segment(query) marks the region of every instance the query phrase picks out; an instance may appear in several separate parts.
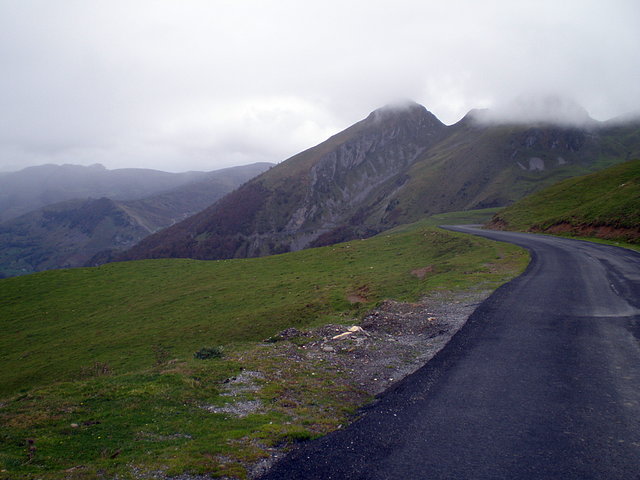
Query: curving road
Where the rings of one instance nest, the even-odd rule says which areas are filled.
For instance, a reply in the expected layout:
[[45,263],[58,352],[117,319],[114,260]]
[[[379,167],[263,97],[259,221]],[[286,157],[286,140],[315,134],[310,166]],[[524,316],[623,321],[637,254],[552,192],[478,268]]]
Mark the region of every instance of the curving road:
[[625,249],[560,238],[518,233],[485,231],[468,227],[445,227],[517,244],[529,249],[533,258],[525,274],[499,289],[479,307],[449,344],[427,365],[383,394],[353,425],[305,445],[274,466],[262,479],[428,480],[433,479],[640,479],[640,254]]

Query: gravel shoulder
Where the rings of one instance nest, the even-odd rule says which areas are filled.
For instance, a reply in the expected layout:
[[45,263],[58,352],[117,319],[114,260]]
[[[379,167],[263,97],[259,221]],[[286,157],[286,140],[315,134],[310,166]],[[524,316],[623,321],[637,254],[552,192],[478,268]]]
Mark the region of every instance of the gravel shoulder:
[[476,292],[436,293],[424,298],[420,302],[408,303],[386,300],[370,312],[358,323],[343,325],[331,324],[304,332],[292,328],[281,332],[278,337],[284,342],[274,348],[287,351],[298,360],[301,353],[308,359],[325,365],[330,369],[342,373],[341,380],[349,385],[360,388],[371,395],[378,395],[395,383],[424,365],[439,351],[462,326],[478,305],[491,294],[490,290]]
[[[260,347],[259,356],[272,358],[278,366],[277,370],[268,369],[251,374],[254,378],[258,375],[266,382],[288,382],[287,373],[291,368],[299,370],[312,369],[311,374],[320,382],[330,383],[331,391],[351,393],[340,396],[356,413],[335,423],[322,424],[317,431],[322,435],[341,428],[358,418],[357,410],[376,401],[376,396],[424,365],[440,351],[474,311],[492,292],[488,290],[460,292],[435,292],[412,304],[387,300],[371,311],[357,324],[331,324],[305,331],[290,328],[268,340]],[[246,465],[250,478],[258,478],[297,444],[288,443],[265,448],[268,456],[253,464]],[[290,390],[277,402],[286,405],[299,406],[305,403],[304,393],[297,395],[292,385]],[[323,408],[321,404],[317,407],[327,418],[336,415],[330,407]],[[246,413],[249,400],[237,403],[237,411]],[[246,382],[238,382],[235,388],[246,389]],[[252,403],[255,412],[261,409]],[[310,402],[319,403],[315,396]]]

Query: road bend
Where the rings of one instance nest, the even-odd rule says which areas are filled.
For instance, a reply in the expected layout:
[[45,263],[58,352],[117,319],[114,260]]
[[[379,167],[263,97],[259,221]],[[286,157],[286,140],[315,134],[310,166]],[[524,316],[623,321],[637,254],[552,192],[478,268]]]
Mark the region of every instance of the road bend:
[[402,480],[457,479],[640,479],[640,254],[626,249],[561,238],[529,234],[488,231],[462,226],[445,228],[521,245],[531,251],[531,263],[522,275],[502,287],[480,305],[448,345],[425,366],[382,394],[351,426],[304,445],[276,464],[261,480],[366,479]]

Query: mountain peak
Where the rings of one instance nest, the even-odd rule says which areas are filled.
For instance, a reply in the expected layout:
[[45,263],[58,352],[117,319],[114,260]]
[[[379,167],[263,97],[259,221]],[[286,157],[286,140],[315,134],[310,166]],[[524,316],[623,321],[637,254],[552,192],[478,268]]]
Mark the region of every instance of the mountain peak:
[[[511,202],[529,188],[529,181],[538,186],[548,179],[603,161],[598,157],[604,136],[590,135],[584,129],[507,128],[487,126],[482,128],[448,128],[424,107],[414,102],[404,101],[387,105],[372,112],[369,116],[317,145],[297,154],[252,180],[196,215],[152,235],[121,256],[120,260],[168,257],[211,259],[261,256],[366,237],[397,225],[412,222],[431,214],[459,210],[500,206]],[[513,110],[533,114],[570,111],[585,112],[560,101],[543,102]],[[610,147],[623,156],[637,147],[630,135],[630,142],[612,142]],[[622,138],[617,131],[612,130],[606,139]],[[519,175],[521,170],[530,174]]]
[[387,104],[373,111],[367,118],[372,119],[383,119],[400,116],[409,115],[423,114],[424,112],[428,112],[425,107],[409,99],[398,101]]
[[397,113],[408,112],[419,110],[426,110],[425,107],[412,100],[408,99],[404,99],[389,103],[375,110],[372,114],[382,115],[389,114]]
[[409,99],[391,103],[375,110],[367,117],[365,121],[374,125],[378,124],[387,123],[408,122],[413,125],[422,128],[439,127],[445,126],[435,115],[430,112],[423,106]]

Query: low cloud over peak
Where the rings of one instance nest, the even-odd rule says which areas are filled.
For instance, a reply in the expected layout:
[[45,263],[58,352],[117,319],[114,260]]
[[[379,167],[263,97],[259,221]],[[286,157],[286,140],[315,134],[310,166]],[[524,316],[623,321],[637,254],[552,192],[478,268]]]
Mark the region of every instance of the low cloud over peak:
[[563,126],[572,126],[585,127],[597,123],[583,107],[570,98],[555,94],[523,94],[511,100],[501,103],[490,109],[474,110],[468,115],[477,122],[485,124],[549,124]]

